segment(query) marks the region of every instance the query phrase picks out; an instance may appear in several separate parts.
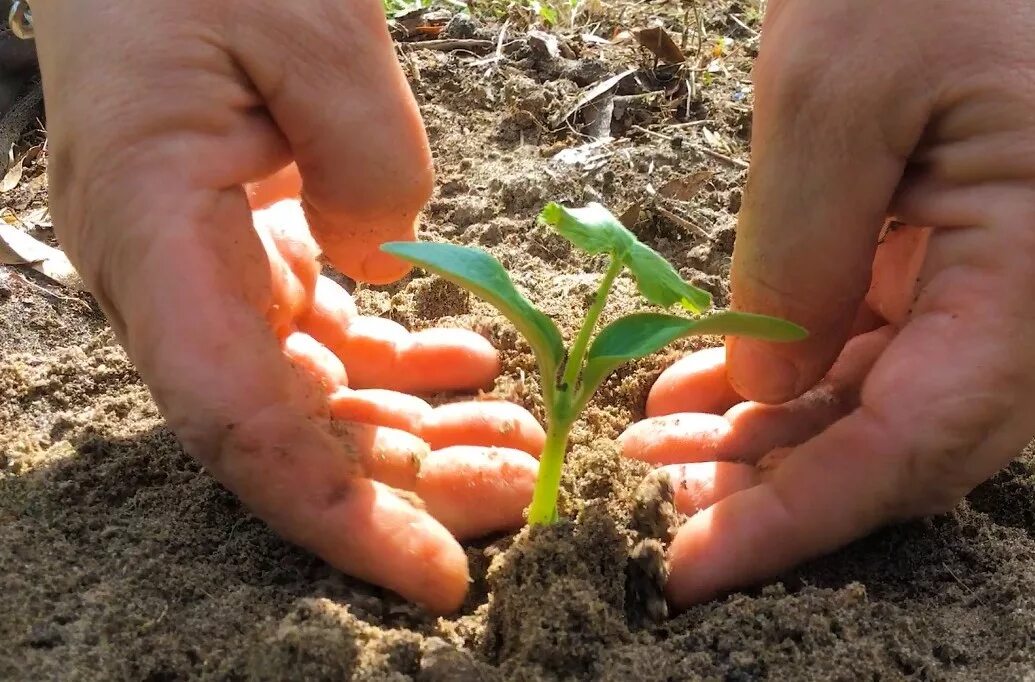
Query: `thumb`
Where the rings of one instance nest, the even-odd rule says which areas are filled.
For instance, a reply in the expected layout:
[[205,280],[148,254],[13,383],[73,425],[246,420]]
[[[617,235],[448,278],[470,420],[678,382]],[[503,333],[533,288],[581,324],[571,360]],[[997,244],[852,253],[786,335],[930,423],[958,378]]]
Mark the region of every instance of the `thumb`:
[[908,85],[919,81],[901,73],[910,58],[891,49],[877,56],[868,47],[889,30],[881,12],[873,12],[861,3],[806,3],[780,4],[781,12],[768,16],[754,76],[756,91],[752,162],[739,224],[731,275],[733,308],[787,318],[808,329],[808,339],[792,344],[774,344],[745,339],[729,339],[727,351],[730,380],[741,396],[761,402],[783,402],[804,392],[824,376],[848,338],[858,309],[867,292],[878,237],[908,157],[922,132],[928,110],[926,102]]
[[326,256],[343,273],[362,282],[380,284],[398,280],[410,270],[407,264],[378,250],[385,241],[415,239],[417,216],[430,197],[433,185],[432,159],[419,111],[397,61],[380,2],[372,0],[287,3],[265,0],[241,6],[233,49],[287,140],[302,177],[302,196],[310,227]]

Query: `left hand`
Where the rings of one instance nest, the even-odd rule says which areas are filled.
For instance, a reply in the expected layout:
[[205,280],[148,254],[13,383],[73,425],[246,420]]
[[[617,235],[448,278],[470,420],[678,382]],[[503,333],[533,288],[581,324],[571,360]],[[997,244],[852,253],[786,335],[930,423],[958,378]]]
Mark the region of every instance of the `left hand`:
[[32,0],[48,120],[50,201],[57,235],[182,446],[272,529],[345,573],[389,589],[436,612],[454,611],[466,597],[470,578],[466,555],[456,538],[519,526],[534,483],[535,458],[498,441],[539,427],[517,406],[462,405],[434,410],[407,391],[472,390],[492,383],[500,368],[494,348],[479,335],[463,330],[427,330],[413,334],[388,321],[358,316],[347,292],[319,274],[318,251],[353,280],[379,284],[400,280],[410,267],[378,250],[383,241],[415,239],[417,219],[433,188],[432,160],[417,105],[398,65],[380,1],[214,2],[203,0]]

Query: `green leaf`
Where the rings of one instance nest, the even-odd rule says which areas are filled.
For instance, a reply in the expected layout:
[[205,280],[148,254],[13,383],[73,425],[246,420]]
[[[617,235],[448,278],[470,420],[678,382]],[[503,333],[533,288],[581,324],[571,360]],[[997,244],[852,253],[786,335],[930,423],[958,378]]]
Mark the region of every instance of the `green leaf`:
[[626,362],[647,356],[663,348],[677,339],[694,335],[725,335],[750,337],[775,342],[790,342],[804,339],[808,332],[797,325],[781,319],[755,314],[727,311],[695,319],[655,313],[640,313],[621,318],[603,329],[590,347],[582,377],[582,395],[587,398],[611,372]]
[[597,203],[591,203],[584,208],[572,209],[551,202],[542,211],[540,218],[576,246],[592,254],[608,253],[630,270],[636,280],[640,293],[651,303],[667,308],[678,305],[693,313],[701,313],[712,305],[711,295],[683,280],[673,266],[654,250],[642,243],[605,207]]
[[557,10],[547,3],[533,2],[531,6],[538,16],[543,20],[546,25],[557,25],[558,15]]
[[453,282],[490,303],[509,319],[530,344],[540,364],[544,385],[550,385],[565,354],[562,336],[552,320],[538,310],[520,294],[501,264],[487,252],[478,249],[443,243],[421,242],[391,242],[383,245],[380,250],[412,263]]
[[645,298],[656,305],[667,308],[677,304],[693,313],[701,313],[711,306],[712,300],[709,293],[691,285],[684,280],[670,263],[654,250],[638,241],[631,250],[626,261],[626,265],[636,278],[638,289]]
[[591,254],[607,253],[620,258],[637,242],[635,235],[625,228],[613,214],[600,204],[592,203],[583,208],[572,209],[552,202],[541,211],[541,219],[577,247]]

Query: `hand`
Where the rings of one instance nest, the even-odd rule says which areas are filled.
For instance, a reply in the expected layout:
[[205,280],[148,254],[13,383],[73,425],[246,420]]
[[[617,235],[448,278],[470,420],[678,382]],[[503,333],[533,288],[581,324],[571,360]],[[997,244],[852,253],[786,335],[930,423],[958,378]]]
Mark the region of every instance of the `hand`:
[[[669,550],[668,597],[677,608],[765,580],[807,559],[827,553],[889,522],[948,511],[972,489],[1015,457],[1035,434],[1035,133],[1034,8],[1021,1],[904,3],[887,0],[771,0],[755,72],[756,94],[752,163],[733,260],[732,286],[735,309],[787,317],[810,330],[809,340],[786,346],[730,338],[725,349],[694,354],[661,376],[648,403],[648,415],[696,412],[724,413],[663,418],[635,425],[621,438],[627,455],[667,465],[676,483],[676,503],[692,516],[678,532]],[[887,217],[929,229],[898,228],[876,249]]]
[[[59,239],[101,306],[172,429],[188,451],[273,529],[343,570],[443,613],[460,606],[468,586],[466,554],[449,531],[465,536],[520,525],[536,472],[535,459],[518,450],[453,448],[449,445],[518,445],[542,432],[526,412],[504,404],[434,410],[415,397],[352,389],[379,386],[400,390],[471,389],[491,383],[499,368],[494,348],[472,332],[430,331],[412,335],[393,323],[357,317],[346,292],[319,275],[318,249],[345,274],[370,283],[402,278],[408,267],[376,250],[384,240],[414,239],[416,218],[432,190],[431,158],[415,103],[396,62],[380,4],[374,0],[234,3],[92,0],[74,3],[34,0],[33,9],[48,116],[52,212]],[[425,512],[393,491],[408,487],[422,497]]]

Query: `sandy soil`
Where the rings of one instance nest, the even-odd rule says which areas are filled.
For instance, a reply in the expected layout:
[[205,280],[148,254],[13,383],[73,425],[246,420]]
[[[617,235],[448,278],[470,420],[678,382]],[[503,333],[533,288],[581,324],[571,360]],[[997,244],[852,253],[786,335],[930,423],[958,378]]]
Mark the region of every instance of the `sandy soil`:
[[[571,521],[553,528],[475,543],[468,552],[476,579],[468,603],[455,618],[433,619],[393,595],[345,577],[275,537],[180,450],[89,297],[74,295],[23,269],[0,268],[0,680],[354,679],[358,680],[1031,679],[1035,674],[1035,462],[1030,453],[976,491],[950,515],[887,529],[758,590],[741,592],[657,622],[656,563],[664,501],[636,494],[644,468],[618,458],[612,439],[641,411],[650,383],[688,344],[626,367],[609,380],[577,430],[563,497]],[[543,202],[602,200],[616,211],[643,202],[635,232],[723,302],[744,169],[703,150],[746,160],[750,127],[752,35],[729,17],[751,19],[738,1],[710,2],[704,18],[710,35],[733,38],[714,73],[699,76],[690,101],[671,68],[654,69],[652,57],[633,45],[603,46],[569,40],[575,59],[554,58],[512,26],[500,63],[476,65],[468,52],[407,51],[404,63],[420,102],[438,163],[439,187],[427,214],[425,237],[483,246],[500,258],[521,286],[570,333],[593,288],[598,267],[533,222]],[[413,326],[462,325],[476,329],[502,348],[507,366],[494,391],[540,413],[531,354],[504,319],[448,284],[418,274],[390,288],[357,288],[360,308]],[[548,121],[576,101],[580,89],[633,66],[640,70],[619,85],[608,157],[589,170],[552,159],[555,152],[580,145],[585,113],[554,129]],[[43,154],[0,204],[21,216],[46,203]],[[683,13],[668,5],[641,3],[614,9],[596,30],[601,36],[659,13],[678,34]],[[675,178],[698,190],[688,201],[663,204],[685,221],[665,217],[649,194]],[[640,306],[630,282],[620,281],[608,316]],[[498,27],[456,23],[449,34],[497,39]]]

